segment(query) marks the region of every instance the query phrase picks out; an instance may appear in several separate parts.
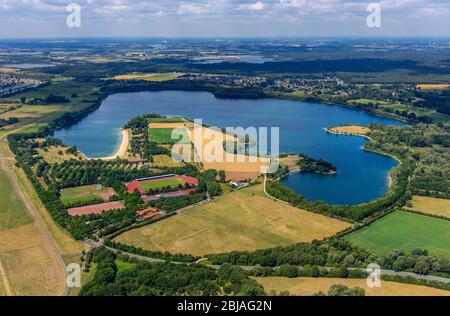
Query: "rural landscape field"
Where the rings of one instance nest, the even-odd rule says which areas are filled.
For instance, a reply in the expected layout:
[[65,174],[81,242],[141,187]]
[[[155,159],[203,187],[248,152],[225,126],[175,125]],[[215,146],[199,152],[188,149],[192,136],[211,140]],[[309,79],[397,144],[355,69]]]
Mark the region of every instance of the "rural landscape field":
[[[150,310],[218,312],[217,298],[231,312],[268,309],[281,313],[282,307],[303,311],[305,301],[320,305],[326,296],[442,296],[448,303],[450,284],[450,3],[436,0],[368,3],[346,0],[296,1],[221,1],[85,1],[80,4],[61,1],[0,1],[0,297],[20,296],[117,297],[145,297]],[[349,310],[363,312],[357,305],[338,299]],[[95,304],[101,307],[129,306],[118,299],[111,304]],[[81,301],[79,310],[92,311]]]

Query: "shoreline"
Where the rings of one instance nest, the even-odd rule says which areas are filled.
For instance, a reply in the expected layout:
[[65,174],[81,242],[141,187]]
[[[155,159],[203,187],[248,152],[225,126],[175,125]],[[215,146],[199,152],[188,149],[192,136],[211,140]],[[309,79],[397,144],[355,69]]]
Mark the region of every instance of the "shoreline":
[[113,155],[102,157],[96,157],[94,158],[88,157],[89,160],[103,160],[107,161],[112,160],[119,158],[124,158],[125,154],[126,155],[129,144],[129,133],[127,129],[121,129],[121,142],[115,153]]
[[[331,130],[330,127],[324,128],[324,130],[330,134],[348,136],[356,136],[363,137],[370,141],[370,142],[374,142],[372,138],[366,135],[358,134],[346,133],[342,133],[336,132]],[[388,157],[395,160],[400,165],[402,164],[401,160],[394,156],[389,154],[370,149],[366,148],[363,144],[362,149],[362,150],[373,153]],[[394,168],[389,171],[387,177],[388,191],[390,191],[394,183],[394,182],[392,175],[393,171],[394,172],[395,168]]]

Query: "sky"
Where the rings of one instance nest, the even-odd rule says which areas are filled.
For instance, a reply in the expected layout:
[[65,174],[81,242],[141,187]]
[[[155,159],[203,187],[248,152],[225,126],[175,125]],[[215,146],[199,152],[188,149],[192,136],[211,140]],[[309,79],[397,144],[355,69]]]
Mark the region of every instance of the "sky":
[[[280,36],[293,37],[336,36],[450,36],[450,0],[382,0],[378,1],[346,0],[147,0],[0,0],[0,38],[131,37],[265,37]],[[81,27],[68,27],[66,21],[68,14],[67,7],[71,2],[80,6]],[[367,11],[368,4],[372,2],[379,4],[381,27],[367,27],[367,17],[372,13]]]

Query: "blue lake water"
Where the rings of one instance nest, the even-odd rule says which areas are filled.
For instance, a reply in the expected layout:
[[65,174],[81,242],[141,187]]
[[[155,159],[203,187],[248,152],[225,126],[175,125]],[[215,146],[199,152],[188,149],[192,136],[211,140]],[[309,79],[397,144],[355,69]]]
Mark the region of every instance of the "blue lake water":
[[388,191],[388,173],[398,163],[391,158],[361,150],[367,139],[355,136],[340,136],[327,133],[323,128],[345,124],[366,124],[375,123],[389,125],[404,125],[399,121],[383,118],[333,105],[296,101],[272,99],[248,100],[218,99],[208,92],[164,91],[157,92],[122,93],[109,96],[96,111],[71,127],[55,131],[55,136],[68,145],[76,145],[82,152],[91,157],[100,157],[114,154],[121,142],[120,129],[129,119],[141,114],[152,113],[183,116],[192,119],[202,119],[205,124],[223,127],[237,127],[263,126],[280,128],[280,153],[302,152],[316,159],[321,158],[335,164],[339,172],[335,175],[292,174],[282,182],[310,200],[322,200],[331,204],[352,205],[366,202],[379,197]]

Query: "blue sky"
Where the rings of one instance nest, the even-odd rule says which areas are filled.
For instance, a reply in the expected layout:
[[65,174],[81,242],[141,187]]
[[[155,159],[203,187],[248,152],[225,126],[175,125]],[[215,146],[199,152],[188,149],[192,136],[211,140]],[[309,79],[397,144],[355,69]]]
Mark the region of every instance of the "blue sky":
[[[388,0],[372,1],[350,0],[195,0],[189,1],[171,0],[0,0],[0,38],[9,38],[109,36],[193,37],[228,37],[283,36],[300,37],[307,36],[450,36],[450,0]],[[381,7],[382,28],[368,28],[366,24],[368,13],[366,9],[369,2],[378,2]],[[82,28],[70,28],[66,27],[67,7],[68,3],[78,3],[81,7]]]

